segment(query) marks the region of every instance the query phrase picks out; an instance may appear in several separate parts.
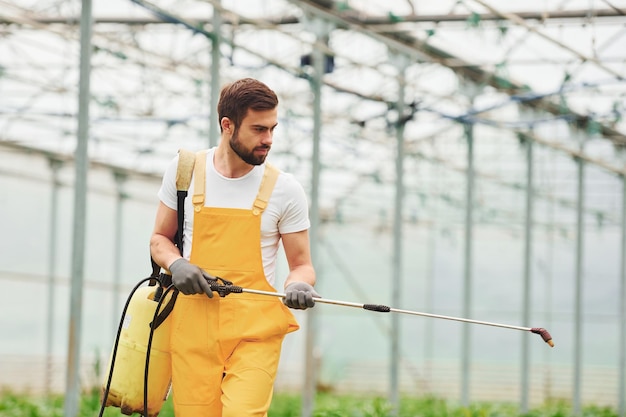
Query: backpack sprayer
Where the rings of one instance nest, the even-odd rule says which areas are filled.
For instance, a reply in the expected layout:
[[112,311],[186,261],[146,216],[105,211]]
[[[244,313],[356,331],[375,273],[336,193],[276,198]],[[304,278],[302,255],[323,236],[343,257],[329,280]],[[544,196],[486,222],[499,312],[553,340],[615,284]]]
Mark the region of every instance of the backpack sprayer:
[[[166,299],[169,305],[179,292],[171,285],[163,292],[163,286],[139,288],[144,283],[152,279],[162,283],[158,278],[150,277],[139,282],[131,292],[123,310],[110,362],[108,380],[103,389],[100,417],[102,417],[105,406],[118,406],[123,414],[130,415],[135,412],[140,412],[145,417],[153,417],[157,416],[169,392],[171,380],[171,361],[169,351],[169,324],[161,308]],[[547,329],[525,327],[394,308],[385,305],[356,303],[315,297],[314,302],[357,308],[377,312],[406,314],[530,332],[538,335],[551,347],[555,347],[552,338]],[[219,277],[208,280],[211,290],[224,297],[232,293],[249,293],[275,297],[286,298],[284,293],[273,292],[239,287],[228,281]],[[123,368],[119,372],[114,372],[117,354],[121,354]],[[155,357],[152,366],[150,362],[151,355]],[[155,339],[157,327],[161,329]],[[136,319],[140,322],[135,324],[131,323]],[[168,300],[171,290],[173,294]]]
[[[123,309],[110,359],[107,381],[102,387],[101,404],[99,417],[102,417],[106,406],[118,407],[123,414],[141,413],[145,417],[153,417],[157,416],[169,392],[171,380],[170,333],[167,307],[175,301],[178,291],[171,284],[164,292],[160,278],[152,276],[139,281],[131,291]],[[166,308],[160,309],[165,300],[169,300]],[[150,282],[149,286],[142,286],[145,282]]]

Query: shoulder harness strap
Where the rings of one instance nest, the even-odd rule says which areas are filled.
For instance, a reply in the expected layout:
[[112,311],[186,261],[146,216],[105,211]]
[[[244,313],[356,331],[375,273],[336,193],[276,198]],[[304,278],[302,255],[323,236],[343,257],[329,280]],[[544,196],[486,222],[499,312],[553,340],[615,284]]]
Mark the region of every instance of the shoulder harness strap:
[[200,211],[204,205],[205,199],[206,177],[206,161],[207,153],[200,151],[195,154],[194,186],[194,193],[192,200],[193,205],[196,212]]
[[277,168],[267,162],[265,165],[265,169],[261,184],[257,195],[253,205],[253,211],[254,215],[262,214],[267,206],[280,172]]
[[183,254],[183,238],[184,216],[184,201],[187,196],[195,162],[195,153],[188,150],[180,149],[176,178],[177,200],[178,229],[175,238],[175,242],[181,255]]
[[178,153],[179,153],[179,158],[177,170],[176,181],[176,186],[177,190],[182,191],[187,191],[189,187],[194,166],[195,160],[195,153],[191,151],[184,149],[180,149]]
[[[195,153],[184,149],[180,149],[176,177],[177,201],[177,215],[178,229],[175,236],[174,241],[182,257],[183,253],[183,239],[184,217],[184,202],[187,195],[192,175],[195,162]],[[179,291],[174,291],[170,299],[157,316],[154,322],[149,325],[155,329],[161,325],[173,310],[177,297]],[[161,285],[168,287],[171,283],[171,276],[165,274],[161,274]],[[160,267],[152,259],[153,271],[153,276],[159,276]],[[162,294],[163,288],[159,288],[157,292]]]

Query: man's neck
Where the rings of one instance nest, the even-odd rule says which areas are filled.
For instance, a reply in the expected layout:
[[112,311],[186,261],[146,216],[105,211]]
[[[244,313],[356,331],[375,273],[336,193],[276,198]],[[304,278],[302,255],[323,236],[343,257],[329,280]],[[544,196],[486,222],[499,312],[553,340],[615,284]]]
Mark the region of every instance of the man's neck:
[[213,160],[216,171],[225,177],[230,178],[238,178],[243,176],[250,172],[255,167],[245,162],[222,140],[215,151]]

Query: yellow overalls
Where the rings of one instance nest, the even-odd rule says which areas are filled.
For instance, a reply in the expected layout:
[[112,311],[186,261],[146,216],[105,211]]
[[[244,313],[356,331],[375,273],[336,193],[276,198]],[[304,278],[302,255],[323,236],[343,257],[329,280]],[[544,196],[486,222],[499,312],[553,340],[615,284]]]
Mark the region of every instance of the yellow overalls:
[[[280,298],[246,293],[229,295],[223,298],[215,294],[212,299],[201,293],[187,296],[180,293],[171,317],[172,391],[176,417],[239,417],[266,416],[271,400],[284,335],[299,328],[295,318]],[[237,286],[268,291],[275,291],[267,281],[264,272],[260,245],[261,215],[272,193],[279,172],[268,164],[252,209],[204,207],[206,152],[197,155],[194,172],[194,223],[190,262],[197,265],[211,274],[231,281]]]

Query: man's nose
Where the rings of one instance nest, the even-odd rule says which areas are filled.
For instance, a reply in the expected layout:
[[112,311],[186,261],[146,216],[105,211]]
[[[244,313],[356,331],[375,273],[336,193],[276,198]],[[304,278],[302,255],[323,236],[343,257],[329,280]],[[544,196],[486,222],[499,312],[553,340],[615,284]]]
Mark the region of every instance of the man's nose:
[[269,131],[265,131],[262,135],[261,142],[262,144],[267,145],[272,145],[273,139],[273,132]]

